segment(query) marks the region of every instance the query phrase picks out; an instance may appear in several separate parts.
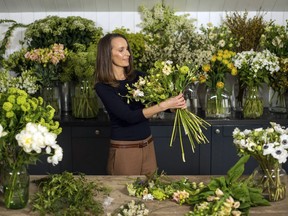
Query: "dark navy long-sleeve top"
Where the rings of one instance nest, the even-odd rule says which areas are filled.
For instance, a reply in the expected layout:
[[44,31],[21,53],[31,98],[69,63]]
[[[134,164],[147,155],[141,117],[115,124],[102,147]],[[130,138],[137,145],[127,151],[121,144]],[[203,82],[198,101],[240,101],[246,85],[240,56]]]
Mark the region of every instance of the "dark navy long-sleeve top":
[[128,91],[126,87],[127,82],[130,86],[139,79],[139,76],[144,76],[144,73],[137,71],[135,71],[137,75],[134,80],[129,81],[125,80],[121,80],[118,87],[113,87],[109,85],[101,83],[97,83],[95,86],[96,92],[100,98],[107,111],[110,118],[111,126],[111,139],[116,140],[137,140],[144,139],[151,135],[151,132],[148,119],[144,116],[142,111],[145,106],[140,102],[130,101],[129,105],[127,102],[127,98],[123,97],[123,96],[127,95]]

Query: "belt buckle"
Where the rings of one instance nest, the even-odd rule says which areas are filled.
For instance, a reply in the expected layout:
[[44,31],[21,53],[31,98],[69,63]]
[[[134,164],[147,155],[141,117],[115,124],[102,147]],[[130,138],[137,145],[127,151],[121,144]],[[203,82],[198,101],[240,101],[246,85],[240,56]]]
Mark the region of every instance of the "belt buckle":
[[144,142],[140,144],[139,147],[142,148],[147,146],[149,142],[149,140],[145,140],[147,141],[142,141]]

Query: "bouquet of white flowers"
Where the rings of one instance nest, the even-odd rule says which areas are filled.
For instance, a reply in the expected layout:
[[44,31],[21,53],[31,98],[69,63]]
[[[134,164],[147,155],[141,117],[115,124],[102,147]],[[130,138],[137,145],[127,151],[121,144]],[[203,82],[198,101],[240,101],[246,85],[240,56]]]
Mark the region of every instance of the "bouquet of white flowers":
[[287,162],[288,152],[288,128],[283,128],[281,125],[271,122],[271,126],[265,129],[261,128],[257,128],[252,130],[245,129],[245,130],[241,132],[239,128],[235,128],[233,132],[234,144],[235,144],[240,156],[246,155],[250,155],[256,159],[260,166],[260,169],[263,175],[258,183],[263,186],[264,193],[266,190],[268,194],[268,199],[274,201],[280,200],[285,198],[286,192],[286,174],[284,177],[284,182],[282,181],[281,168],[280,164]]
[[[126,96],[128,100],[133,100],[140,101],[147,106],[159,103],[173,96],[175,96],[184,91],[188,84],[197,81],[196,69],[198,68],[189,64],[181,66],[173,66],[173,62],[169,61],[164,62],[158,61],[154,63],[154,67],[150,69],[147,76],[141,78],[131,86],[127,85],[128,93]],[[203,133],[202,129],[211,126],[207,122],[188,110],[186,109],[176,109],[173,129],[170,143],[170,147],[178,134],[182,152],[182,159],[185,163],[185,156],[182,138],[182,130],[184,130],[184,134],[188,136],[192,150],[194,153],[195,145],[194,140],[198,143],[203,143],[208,142],[208,140]]]

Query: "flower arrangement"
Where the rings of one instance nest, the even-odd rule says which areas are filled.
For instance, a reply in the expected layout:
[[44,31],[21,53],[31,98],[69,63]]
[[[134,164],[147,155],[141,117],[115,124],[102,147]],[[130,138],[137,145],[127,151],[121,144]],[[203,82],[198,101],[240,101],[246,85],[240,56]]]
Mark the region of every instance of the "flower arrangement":
[[217,216],[215,215],[249,215],[249,209],[254,206],[269,205],[269,202],[263,198],[261,189],[255,187],[251,187],[251,178],[240,178],[244,170],[244,165],[248,160],[250,156],[248,155],[239,159],[239,161],[228,171],[227,175],[216,178],[211,178],[208,183],[199,182],[199,183],[192,181],[187,178],[173,179],[167,176],[163,173],[159,174],[155,173],[145,179],[138,177],[131,183],[127,183],[126,187],[130,196],[140,198],[143,200],[156,200],[160,201],[165,200],[170,200],[182,205],[190,205],[193,210],[184,215],[186,216],[207,215]]
[[[206,56],[200,51],[196,53],[196,50],[202,49],[206,44],[201,35],[197,33],[196,25],[194,24],[195,20],[189,18],[189,14],[177,15],[173,9],[162,3],[158,3],[154,5],[152,9],[144,6],[141,6],[139,10],[142,17],[142,21],[139,25],[142,34],[146,35],[145,40],[145,51],[140,61],[142,64],[143,71],[146,71],[153,66],[154,62],[160,60],[165,61],[168,59],[172,61],[176,64],[182,65],[186,62],[192,61],[199,65],[199,61]],[[209,47],[205,50],[211,50]]]
[[279,57],[288,57],[288,20],[286,20],[287,26],[284,26],[276,24],[275,23],[274,21],[270,22],[265,28],[263,33],[261,36],[260,42],[261,48],[266,49],[273,53]]
[[233,132],[233,141],[235,145],[240,156],[247,155],[251,155],[258,162],[263,173],[263,178],[261,175],[260,184],[263,187],[264,191],[268,190],[268,196],[269,200],[274,201],[280,200],[285,198],[286,192],[286,183],[285,185],[286,178],[282,181],[280,173],[280,164],[287,162],[288,152],[288,129],[283,127],[275,122],[271,122],[271,127],[263,128],[258,128],[250,130],[246,129],[242,131],[238,128],[235,128]]
[[101,27],[97,28],[92,20],[87,19],[79,16],[70,16],[66,17],[52,16],[47,16],[46,18],[37,20],[28,26],[25,32],[24,41],[27,45],[29,49],[33,49],[49,47],[53,44],[62,44],[68,49],[72,51],[76,51],[79,44],[88,47],[90,43],[94,43],[103,33]]
[[219,118],[225,118],[230,117],[231,111],[231,105],[230,96],[225,85],[226,74],[228,73],[233,76],[237,76],[237,70],[232,61],[233,56],[235,56],[235,52],[220,49],[212,56],[209,63],[202,65],[202,70],[200,74],[200,82],[206,84],[207,88],[205,110],[206,117]]
[[235,51],[237,47],[241,46],[240,45],[239,41],[235,37],[230,30],[227,25],[223,24],[219,26],[215,26],[214,27],[212,23],[207,23],[207,26],[201,25],[200,29],[201,33],[205,36],[207,42],[216,48],[212,51],[214,51],[218,49]]
[[214,54],[210,60],[209,64],[206,64],[202,65],[202,70],[203,72],[201,78],[201,82],[205,82],[206,85],[210,88],[219,89],[219,90],[224,88],[225,86],[224,82],[225,82],[226,73],[230,73],[233,77],[237,75],[237,69],[234,65],[232,59],[235,55],[236,53],[232,51],[219,49],[215,54]]
[[16,88],[9,88],[8,91],[0,93],[0,105],[2,110],[0,116],[0,159],[2,183],[4,188],[4,203],[7,208],[24,208],[28,200],[29,182],[29,177],[27,178],[27,182],[21,182],[25,179],[18,174],[21,173],[26,173],[27,166],[30,164],[35,164],[41,155],[48,155],[47,162],[56,165],[62,160],[63,154],[62,148],[57,143],[56,139],[58,134],[60,134],[62,130],[59,126],[59,122],[53,121],[53,118],[55,110],[50,106],[44,106],[42,97],[37,98],[31,96],[24,91]]
[[9,72],[4,70],[5,71],[0,71],[0,93],[8,91],[8,89],[12,87],[21,89],[25,91],[29,94],[33,95],[34,94],[38,91],[39,87],[39,86],[37,83],[37,78],[33,75],[33,71],[29,70],[23,71],[20,76],[12,76]]
[[260,117],[263,113],[263,102],[261,98],[259,98],[259,88],[265,83],[269,84],[269,74],[272,74],[280,69],[279,64],[279,60],[277,56],[268,50],[264,50],[260,52],[255,51],[251,50],[249,51],[245,51],[237,53],[233,58],[234,65],[238,70],[239,78],[242,83],[245,87],[247,92],[246,91],[247,96],[243,106],[243,110],[244,118],[249,117],[253,118]]
[[[184,91],[187,85],[198,79],[195,75],[196,67],[192,65],[174,66],[173,65],[172,61],[157,61],[152,69],[150,69],[148,75],[139,79],[138,81],[131,86],[127,85],[128,93],[125,97],[127,98],[127,103],[131,100],[140,101],[147,106],[160,102],[172,96],[175,96]],[[176,109],[173,129],[170,144],[171,147],[177,135],[179,136],[181,151],[182,149],[182,159],[185,163],[185,155],[182,140],[182,126],[184,129],[184,133],[188,136],[193,153],[195,147],[194,138],[197,143],[202,143],[209,142],[203,133],[202,128],[205,128],[210,125],[204,120],[186,109]]]
[[56,142],[57,135],[61,133],[62,130],[59,126],[59,122],[53,120],[55,110],[50,106],[43,106],[43,99],[40,97],[36,98],[31,96],[24,91],[16,88],[9,88],[7,92],[0,93],[1,117],[0,125],[1,127],[1,135],[0,139],[1,143],[0,148],[0,152],[1,164],[10,167],[15,167],[32,164],[36,162],[41,154],[46,154],[50,155],[48,158],[48,162],[54,165],[58,164],[58,162],[62,160],[62,149]]
[[63,44],[54,44],[48,48],[41,48],[33,49],[25,54],[25,58],[33,62],[34,62],[35,68],[35,73],[42,85],[44,85],[48,86],[52,85],[52,82],[59,79],[59,74],[57,71],[59,62],[64,61],[67,55],[67,51],[66,47],[65,50]]
[[93,87],[93,78],[95,70],[96,48],[96,44],[91,44],[86,51],[80,50],[77,52],[70,52],[64,64],[63,70],[66,75],[70,73],[73,77],[72,79],[76,81],[74,94],[72,98],[72,115],[77,118],[93,118],[97,116],[99,109],[97,96],[95,91]]

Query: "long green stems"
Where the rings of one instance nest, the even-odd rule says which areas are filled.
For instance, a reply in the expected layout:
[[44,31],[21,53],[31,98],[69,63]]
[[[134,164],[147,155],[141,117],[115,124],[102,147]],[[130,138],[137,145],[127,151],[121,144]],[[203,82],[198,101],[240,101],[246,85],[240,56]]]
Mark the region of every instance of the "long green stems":
[[183,143],[183,138],[182,127],[184,130],[184,134],[188,137],[192,152],[194,153],[195,149],[195,144],[194,139],[198,144],[203,143],[207,143],[209,142],[202,130],[202,128],[207,129],[207,126],[210,126],[210,124],[196,115],[186,109],[177,109],[176,111],[173,128],[171,137],[170,142],[170,146],[172,146],[173,142],[174,142],[177,135],[178,135],[179,139],[183,162],[187,161],[186,160],[185,157],[185,153]]

